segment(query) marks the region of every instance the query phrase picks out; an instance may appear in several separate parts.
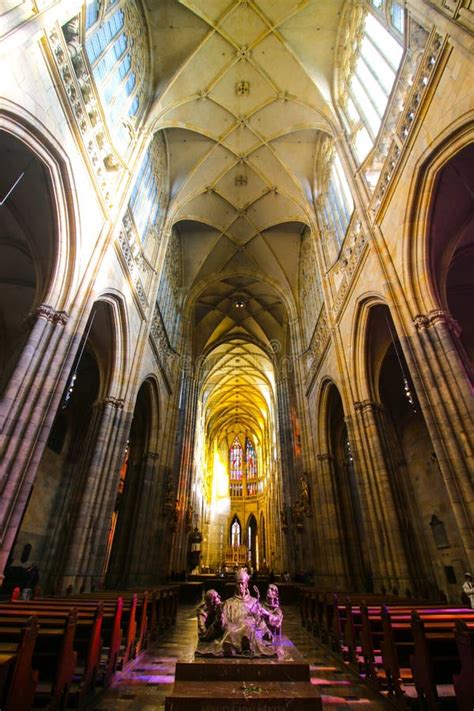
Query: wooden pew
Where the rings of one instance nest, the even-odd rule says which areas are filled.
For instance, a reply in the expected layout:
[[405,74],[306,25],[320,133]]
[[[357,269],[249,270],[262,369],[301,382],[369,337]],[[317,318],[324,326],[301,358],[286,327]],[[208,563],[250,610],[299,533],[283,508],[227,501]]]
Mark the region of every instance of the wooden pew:
[[68,596],[64,598],[42,598],[32,601],[16,600],[14,604],[21,607],[34,605],[35,609],[53,613],[68,610],[72,604],[78,607],[81,620],[93,614],[100,602],[102,609],[102,632],[105,652],[104,657],[100,659],[101,679],[104,684],[108,685],[114,672],[119,664],[123,667],[123,660],[120,653],[122,638],[122,619],[126,625],[127,639],[134,635],[136,626],[133,610],[130,615],[129,604],[125,615],[123,615],[124,602],[122,597],[109,600],[85,599]]
[[[77,663],[74,672],[74,693],[81,698],[94,688],[98,677],[101,659],[102,641],[101,637],[103,616],[102,604],[100,603],[90,609],[78,611],[76,629],[74,639],[74,650],[77,656]],[[39,604],[35,601],[18,601],[13,604],[0,605],[0,626],[13,622],[23,625],[29,615],[34,614],[39,622],[41,630],[60,626],[70,611],[68,607],[56,607]]]
[[464,621],[456,620],[455,637],[461,664],[461,671],[453,676],[454,687],[459,711],[471,711],[474,707],[474,630],[468,627]]
[[[376,610],[361,606],[362,618],[362,632],[361,636],[363,653],[366,664],[366,675],[382,688],[386,688],[391,696],[404,708],[406,699],[403,689],[406,685],[415,684],[413,663],[416,645],[412,622],[414,614],[422,623],[427,625],[430,635],[439,635],[441,639],[450,639],[450,658],[454,665],[459,664],[453,660],[459,656],[454,647],[454,627],[457,621],[466,618],[474,625],[474,612],[455,608],[439,608],[419,606],[416,610],[410,611],[406,608],[382,606],[380,613]],[[417,666],[421,668],[422,678],[420,685],[425,685],[426,668],[423,659],[425,653],[418,651],[421,658]],[[447,683],[452,684],[450,675]],[[380,648],[381,660],[378,656]],[[438,676],[440,684],[442,678]]]
[[[76,663],[76,654],[73,645],[77,621],[77,611],[73,609],[64,617],[58,618],[55,625],[39,627],[32,659],[32,669],[38,670],[39,678],[35,696],[36,702],[43,700],[52,708],[65,708]],[[14,650],[20,640],[24,626],[14,616],[7,622],[3,622],[0,628],[0,637],[4,652],[9,644]]]
[[[30,711],[33,703],[38,680],[38,672],[33,670],[32,659],[38,632],[38,623],[36,617],[30,617],[21,630],[18,643],[14,651],[10,652],[0,652],[0,667],[5,671],[0,688],[0,708],[4,711]],[[0,650],[3,644],[5,650],[9,643],[0,643]]]
[[[443,685],[453,685],[453,675],[459,675],[461,669],[461,662],[455,637],[453,632],[454,622],[442,622],[438,620],[428,619],[422,620],[417,611],[413,611],[411,624],[414,641],[414,651],[412,666],[415,685],[420,703],[424,704],[431,711],[439,708],[438,686]],[[471,623],[471,629],[474,630],[474,623]]]

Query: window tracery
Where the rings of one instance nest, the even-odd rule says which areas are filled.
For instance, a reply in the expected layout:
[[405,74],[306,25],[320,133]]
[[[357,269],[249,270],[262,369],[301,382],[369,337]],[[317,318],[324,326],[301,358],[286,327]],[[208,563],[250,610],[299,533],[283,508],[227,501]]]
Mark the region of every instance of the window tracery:
[[92,0],[87,3],[85,13],[86,53],[111,131],[121,150],[125,150],[130,143],[138,118],[139,110],[146,102],[149,63],[145,23],[136,0],[110,0],[106,3]]
[[179,328],[181,317],[181,311],[180,290],[182,282],[182,250],[180,237],[176,230],[173,230],[170,237],[165,259],[162,270],[157,296],[157,302],[170,343],[175,348],[179,333]]
[[354,208],[354,203],[348,180],[338,154],[335,148],[334,141],[330,136],[325,135],[321,139],[317,159],[317,167],[318,181],[316,188],[317,197],[316,201],[318,217],[321,230],[322,240],[327,266],[333,264],[336,259],[350,223]]
[[340,62],[336,92],[337,103],[341,111],[344,125],[349,135],[357,159],[360,164],[367,156],[376,141],[404,53],[403,38],[405,17],[403,8],[396,2],[384,0],[373,0],[369,5],[356,1],[348,4],[341,26],[344,29],[340,37]]
[[315,251],[310,230],[305,230],[301,240],[299,266],[299,299],[304,337],[306,344],[310,343],[311,337],[314,330],[323,301],[322,289],[318,265],[317,264]]
[[167,205],[168,185],[166,163],[166,147],[161,134],[157,133],[150,144],[140,164],[133,182],[133,186],[128,205],[128,212],[132,219],[138,238],[139,243],[145,244],[150,233],[157,230],[160,217],[165,214]]
[[234,440],[230,450],[230,479],[234,481],[241,481],[243,474],[243,449],[237,436]]

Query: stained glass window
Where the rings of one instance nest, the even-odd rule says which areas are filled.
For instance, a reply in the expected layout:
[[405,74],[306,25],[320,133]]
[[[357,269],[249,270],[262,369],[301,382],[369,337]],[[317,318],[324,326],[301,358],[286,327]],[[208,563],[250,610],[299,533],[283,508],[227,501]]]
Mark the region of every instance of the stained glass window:
[[257,477],[257,462],[255,449],[251,441],[247,437],[246,442],[246,453],[247,475],[247,479],[253,479]]
[[243,471],[243,452],[242,447],[237,436],[234,441],[230,450],[230,480],[241,480]]

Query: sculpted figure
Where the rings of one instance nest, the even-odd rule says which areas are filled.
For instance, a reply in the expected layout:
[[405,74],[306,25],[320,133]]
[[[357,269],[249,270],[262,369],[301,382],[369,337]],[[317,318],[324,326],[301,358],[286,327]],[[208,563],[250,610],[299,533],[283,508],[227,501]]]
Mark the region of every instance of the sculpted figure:
[[280,634],[283,615],[279,605],[278,588],[271,583],[268,588],[265,603],[260,604],[258,588],[254,588],[257,596],[253,598],[248,589],[249,575],[245,569],[239,569],[236,574],[234,595],[223,603],[215,590],[210,590],[206,593],[204,603],[197,609],[198,631],[198,644],[196,653],[200,655],[233,657],[234,656],[256,657],[267,656],[277,656],[276,648],[272,644],[274,634]]
[[244,655],[249,656],[275,656],[276,652],[270,643],[272,635],[265,622],[268,613],[260,603],[258,597],[251,596],[248,587],[249,575],[245,569],[239,569],[236,574],[236,582],[234,595],[224,602],[222,613],[222,622],[224,630],[224,635],[222,639],[222,647],[224,656]]
[[270,584],[267,590],[265,602],[263,603],[263,607],[266,613],[265,622],[272,635],[280,635],[283,619],[283,613],[280,607],[279,600],[279,592],[277,586],[274,584]]
[[198,636],[200,641],[211,641],[222,636],[222,604],[221,599],[216,590],[210,589],[205,594],[204,603],[199,607],[197,612],[198,628]]

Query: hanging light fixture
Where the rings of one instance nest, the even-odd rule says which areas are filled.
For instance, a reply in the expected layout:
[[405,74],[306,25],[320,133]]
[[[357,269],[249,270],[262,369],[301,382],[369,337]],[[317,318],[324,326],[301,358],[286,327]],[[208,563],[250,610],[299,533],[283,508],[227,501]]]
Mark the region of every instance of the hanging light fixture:
[[404,368],[401,356],[397,347],[394,335],[392,331],[388,317],[386,316],[387,325],[390,335],[395,353],[401,370],[403,386],[405,395],[414,413],[417,413],[415,397],[413,392],[408,378]]

